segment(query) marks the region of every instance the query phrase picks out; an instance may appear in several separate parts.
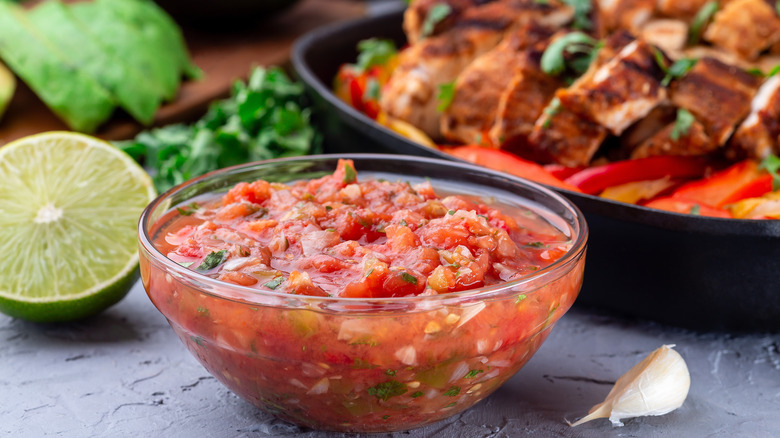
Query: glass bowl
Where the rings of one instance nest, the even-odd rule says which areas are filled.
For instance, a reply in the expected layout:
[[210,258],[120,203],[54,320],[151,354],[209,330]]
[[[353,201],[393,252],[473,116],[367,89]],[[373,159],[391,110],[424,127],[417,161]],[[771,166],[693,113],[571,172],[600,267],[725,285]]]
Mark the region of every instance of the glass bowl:
[[289,421],[315,429],[355,432],[388,432],[414,428],[450,417],[478,403],[516,373],[540,347],[556,322],[573,304],[582,284],[588,230],[583,216],[575,206],[558,194],[525,180],[474,166],[435,159],[390,155],[357,154],[344,157],[353,160],[361,182],[371,178],[415,182],[429,181],[437,191],[482,197],[502,209],[529,209],[571,240],[571,249],[551,265],[516,280],[482,288],[436,295],[367,299],[294,295],[239,286],[207,277],[171,261],[154,246],[156,234],[175,215],[178,208],[205,194],[224,192],[237,183],[263,179],[270,182],[286,182],[321,177],[334,171],[339,157],[326,155],[259,162],[220,170],[192,180],[164,193],[149,205],[140,217],[139,232],[142,280],[148,296],[192,354],[225,386],[252,404]]

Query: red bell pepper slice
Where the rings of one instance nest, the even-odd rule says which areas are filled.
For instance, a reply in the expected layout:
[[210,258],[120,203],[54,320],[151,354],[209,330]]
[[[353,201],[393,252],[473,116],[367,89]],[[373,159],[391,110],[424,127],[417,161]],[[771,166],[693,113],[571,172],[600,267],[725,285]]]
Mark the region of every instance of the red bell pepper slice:
[[716,207],[720,207],[747,198],[761,196],[772,191],[772,176],[765,171],[758,168],[757,163],[751,160],[745,160],[731,166],[704,179],[687,183],[679,187],[672,194],[672,198],[685,199]]
[[476,146],[460,146],[462,147],[444,148],[442,150],[454,156],[469,162],[522,177],[538,183],[573,191],[580,192],[578,188],[557,178],[547,171],[540,165],[536,163],[522,159],[510,153],[495,149]]
[[700,157],[666,156],[656,156],[631,160],[619,161],[604,165],[587,168],[565,179],[564,182],[576,186],[584,193],[596,195],[608,187],[616,186],[630,182],[659,179],[668,176],[674,179],[687,179],[701,177],[709,166],[708,161]]
[[694,201],[686,199],[679,199],[671,197],[658,198],[643,205],[648,207],[677,213],[711,217],[729,218],[733,217],[729,211],[721,208],[714,207]]
[[545,170],[557,178],[564,180],[569,177],[581,171],[586,168],[584,166],[572,167],[565,166],[560,164],[548,164],[543,166]]

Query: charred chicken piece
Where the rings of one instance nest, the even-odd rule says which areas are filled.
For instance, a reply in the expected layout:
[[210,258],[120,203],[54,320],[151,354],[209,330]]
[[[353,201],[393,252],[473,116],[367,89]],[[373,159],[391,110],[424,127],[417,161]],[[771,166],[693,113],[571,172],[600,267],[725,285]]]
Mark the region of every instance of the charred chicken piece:
[[439,90],[442,85],[450,83],[477,57],[495,47],[507,32],[514,28],[533,21],[545,26],[559,27],[572,19],[572,9],[555,0],[547,0],[544,4],[533,0],[504,0],[466,9],[451,29],[437,36],[425,39],[413,45],[399,54],[399,64],[382,93],[379,106],[389,115],[414,125],[433,138],[440,137],[440,115],[437,111]]
[[589,70],[568,89],[560,90],[556,95],[564,106],[606,128],[614,134],[619,135],[632,124],[645,116],[655,107],[666,100],[666,91],[659,81],[665,76],[655,59],[654,48],[642,40],[634,40],[620,50],[616,56],[602,65],[594,63]]
[[763,0],[734,0],[729,2],[714,15],[713,21],[707,28],[703,35],[704,40],[741,56],[749,60],[755,60],[760,53],[776,42],[780,40],[780,21],[773,5]]
[[706,133],[702,124],[695,120],[683,131],[675,135],[675,123],[672,122],[645,141],[639,146],[634,149],[631,155],[632,159],[663,155],[691,156],[692,155],[706,155],[719,147]]
[[780,76],[775,75],[767,80],[759,89],[752,102],[751,111],[749,115],[737,129],[729,145],[728,154],[735,158],[765,158],[772,153],[780,153],[778,145],[780,133]]
[[[438,35],[452,27],[460,16],[469,8],[491,2],[496,0],[413,0],[404,12],[403,27],[409,44],[414,44],[428,36]],[[449,9],[449,14],[442,20],[437,23],[431,23],[433,27],[430,35],[425,35],[424,29],[430,13],[435,7],[445,7]]]
[[633,33],[637,33],[642,27],[652,16],[656,7],[656,0],[596,0],[604,28],[608,32],[620,29],[628,30]]
[[663,16],[677,18],[688,21],[693,18],[696,14],[709,0],[658,0],[656,8],[657,13]]
[[650,44],[657,47],[666,53],[677,53],[684,49],[688,38],[689,27],[685,21],[673,19],[655,19],[645,23],[642,27],[640,33],[641,38]]
[[511,151],[528,159],[543,163],[556,163],[571,167],[584,166],[589,164],[607,135],[606,129],[584,118],[564,107],[555,104],[556,100],[552,101],[536,122],[526,143],[516,145]]
[[493,144],[498,144],[505,148],[512,149],[523,148],[536,122],[558,89],[564,85],[562,80],[554,76],[550,76],[541,70],[540,61],[543,51],[532,49],[525,52],[520,67],[516,69],[508,85],[502,93],[498,101],[495,122],[489,132],[489,136]]
[[736,125],[746,117],[750,111],[751,101],[760,84],[760,79],[734,66],[728,65],[712,58],[701,58],[684,77],[672,82],[670,89],[671,101],[675,106],[689,110],[704,127],[707,133],[717,145],[724,145],[732,134]]
[[[518,75],[522,75],[529,56],[526,49],[537,45],[547,40],[554,33],[550,29],[532,22],[512,32],[494,49],[482,55],[472,62],[458,77],[454,85],[455,89],[454,98],[442,115],[441,122],[442,134],[446,140],[468,144],[483,138],[493,125],[495,120],[497,111],[501,111],[501,97],[507,87]],[[528,104],[528,96],[520,96],[517,104]],[[551,95],[540,104],[544,107]],[[531,123],[539,116],[537,112]]]

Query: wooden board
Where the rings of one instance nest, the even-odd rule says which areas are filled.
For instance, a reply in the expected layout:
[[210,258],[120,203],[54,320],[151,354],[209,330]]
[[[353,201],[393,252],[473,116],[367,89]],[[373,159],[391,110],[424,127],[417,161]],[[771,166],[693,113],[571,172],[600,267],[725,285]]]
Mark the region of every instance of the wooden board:
[[[322,25],[361,16],[365,13],[365,7],[359,2],[347,0],[305,0],[290,10],[272,19],[251,24],[244,31],[234,30],[227,32],[209,32],[185,28],[185,36],[195,62],[205,73],[203,80],[184,82],[175,101],[165,105],[158,111],[153,126],[195,120],[205,112],[211,101],[228,96],[232,85],[238,78],[245,79],[253,66],[281,65],[288,61],[290,49],[295,39],[310,30]],[[23,136],[51,130],[68,130],[67,126],[62,122],[20,81],[17,91],[0,124],[0,145]],[[109,140],[126,139],[145,129],[120,110],[117,110],[113,118],[97,131],[95,135]]]

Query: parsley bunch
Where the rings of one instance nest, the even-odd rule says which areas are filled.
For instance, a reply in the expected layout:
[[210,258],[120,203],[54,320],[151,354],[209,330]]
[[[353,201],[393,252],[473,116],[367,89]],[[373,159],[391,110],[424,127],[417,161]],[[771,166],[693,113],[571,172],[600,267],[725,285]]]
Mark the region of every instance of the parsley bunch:
[[157,191],[162,192],[187,180],[213,170],[253,161],[308,154],[319,150],[320,137],[310,123],[310,110],[304,106],[302,85],[290,80],[280,68],[263,69],[258,67],[253,70],[247,83],[238,80],[233,88],[231,97],[214,103],[202,119],[191,125],[177,124],[140,133],[134,140],[114,143],[142,164],[152,173]]

